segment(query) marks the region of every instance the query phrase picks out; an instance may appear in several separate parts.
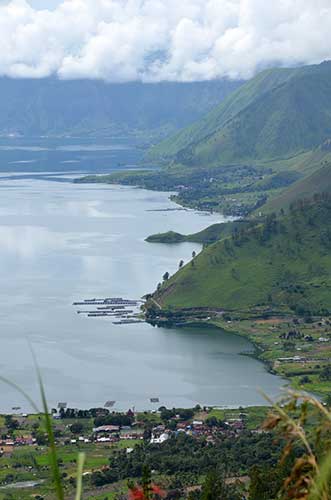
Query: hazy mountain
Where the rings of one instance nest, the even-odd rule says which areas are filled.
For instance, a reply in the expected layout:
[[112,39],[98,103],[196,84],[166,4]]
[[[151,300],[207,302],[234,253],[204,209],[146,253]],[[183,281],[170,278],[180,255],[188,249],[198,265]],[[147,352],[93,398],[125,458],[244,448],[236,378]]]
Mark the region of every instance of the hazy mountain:
[[0,134],[21,134],[25,136],[77,134],[83,135],[104,136],[125,133],[165,135],[187,125],[209,111],[226,96],[239,86],[239,82],[231,82],[227,80],[191,83],[173,83],[169,82],[152,84],[133,83],[111,84],[94,80],[74,80],[64,81],[53,78],[39,79],[18,79],[0,78]]

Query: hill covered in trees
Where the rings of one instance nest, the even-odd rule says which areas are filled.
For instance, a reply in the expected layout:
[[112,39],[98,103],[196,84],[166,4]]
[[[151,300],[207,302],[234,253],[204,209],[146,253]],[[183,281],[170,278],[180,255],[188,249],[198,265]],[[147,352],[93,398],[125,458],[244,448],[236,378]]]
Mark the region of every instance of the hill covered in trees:
[[290,207],[289,211],[278,216],[272,214],[261,220],[253,220],[249,226],[240,230],[235,229],[230,237],[226,237],[209,246],[190,262],[164,283],[154,295],[154,299],[164,308],[211,307],[229,310],[248,310],[252,308],[271,308],[275,310],[294,311],[298,314],[326,311],[331,311],[331,199],[329,194],[315,196],[314,200],[298,202]]

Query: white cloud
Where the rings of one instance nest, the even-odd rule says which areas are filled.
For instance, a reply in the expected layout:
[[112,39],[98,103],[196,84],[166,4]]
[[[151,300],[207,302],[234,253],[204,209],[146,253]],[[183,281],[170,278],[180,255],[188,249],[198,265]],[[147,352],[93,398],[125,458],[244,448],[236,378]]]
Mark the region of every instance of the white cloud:
[[[273,65],[290,65],[316,63],[331,58],[331,0],[280,0],[268,2],[264,0],[52,0],[41,2],[34,0],[0,0],[0,74],[15,77],[42,77],[55,74],[62,78],[100,78],[112,81],[142,80],[147,81],[172,80],[184,81],[210,79],[227,76],[233,78],[249,78],[259,69]],[[50,7],[42,9],[41,4]]]

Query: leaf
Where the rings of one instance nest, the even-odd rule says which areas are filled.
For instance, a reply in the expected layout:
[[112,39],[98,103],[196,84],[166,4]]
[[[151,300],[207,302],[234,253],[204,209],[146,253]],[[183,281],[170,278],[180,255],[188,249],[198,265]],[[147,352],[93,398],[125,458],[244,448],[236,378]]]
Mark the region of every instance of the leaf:
[[82,482],[83,474],[83,470],[85,459],[85,453],[79,453],[78,455],[77,468],[77,480],[76,493],[75,500],[81,500],[82,496],[83,485]]
[[33,350],[30,345],[30,348],[33,358],[37,375],[43,408],[45,423],[46,431],[48,436],[50,455],[51,467],[57,496],[58,500],[64,500],[64,495],[62,482],[58,462],[57,451],[56,447],[55,440],[52,423],[49,412],[48,407],[45,391],[40,370]]
[[315,480],[315,483],[309,496],[309,500],[314,500],[329,499],[329,494],[331,478],[331,453],[328,453],[325,459],[324,459],[320,468],[320,471]]
[[2,376],[0,376],[0,381],[1,381],[7,385],[8,385],[16,390],[21,394],[23,395],[23,396],[28,402],[31,406],[38,414],[41,413],[36,404],[28,394],[16,384],[8,379]]

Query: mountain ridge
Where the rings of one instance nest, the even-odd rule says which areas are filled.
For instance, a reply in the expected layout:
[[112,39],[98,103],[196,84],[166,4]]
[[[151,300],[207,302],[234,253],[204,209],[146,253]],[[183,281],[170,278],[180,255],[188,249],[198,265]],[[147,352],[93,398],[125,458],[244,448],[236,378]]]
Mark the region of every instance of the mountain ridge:
[[218,106],[196,123],[162,142],[149,152],[149,157],[166,159],[189,166],[210,165],[286,157],[291,155],[298,154],[316,147],[331,135],[331,77],[331,62],[325,62],[319,65],[308,66],[292,69],[277,69],[264,71],[232,93]]
[[2,77],[0,81],[0,135],[16,134],[27,136],[49,135],[54,136],[83,134],[102,137],[121,133],[144,134],[154,133],[155,139],[160,138],[192,122],[209,110],[240,84],[240,82],[225,80],[206,82],[182,83],[167,82],[152,84],[145,84],[137,82],[114,84],[96,80],[60,80],[56,78],[35,79],[13,79]]

